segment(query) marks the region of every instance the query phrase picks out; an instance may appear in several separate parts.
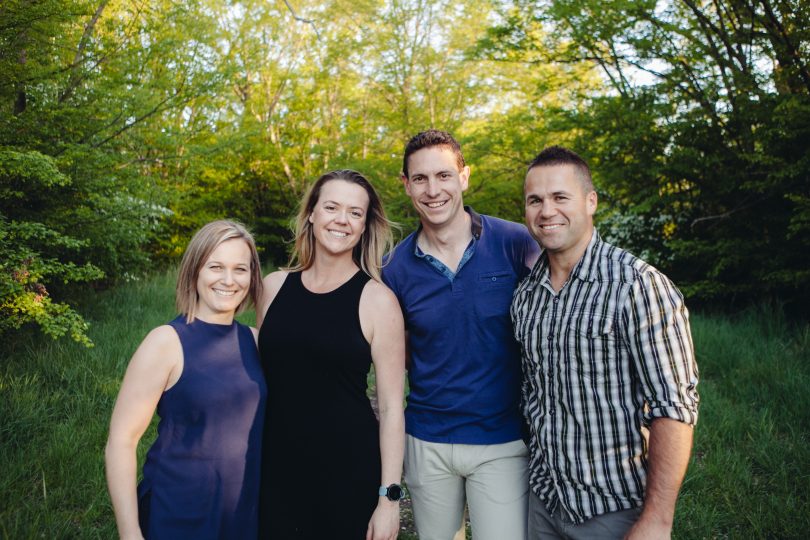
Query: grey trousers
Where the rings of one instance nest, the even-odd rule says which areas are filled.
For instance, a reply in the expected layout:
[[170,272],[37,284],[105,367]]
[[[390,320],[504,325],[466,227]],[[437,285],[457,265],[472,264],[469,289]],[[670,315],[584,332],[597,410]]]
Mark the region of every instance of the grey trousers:
[[581,524],[574,524],[564,517],[559,504],[553,515],[548,512],[545,505],[531,489],[529,494],[528,523],[528,531],[530,540],[551,539],[580,540],[609,540],[622,539],[639,518],[642,508],[637,508],[612,512],[593,517]]

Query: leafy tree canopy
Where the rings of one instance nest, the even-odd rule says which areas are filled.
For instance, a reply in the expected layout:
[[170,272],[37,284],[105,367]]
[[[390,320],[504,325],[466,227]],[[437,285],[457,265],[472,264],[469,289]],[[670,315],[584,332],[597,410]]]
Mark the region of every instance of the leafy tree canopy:
[[600,228],[610,238],[663,268],[694,298],[714,302],[763,299],[807,300],[810,211],[808,136],[810,117],[808,42],[810,11],[805,2],[497,1],[360,0],[230,1],[8,0],[0,4],[0,272],[4,333],[34,322],[51,335],[69,334],[86,342],[78,301],[80,288],[130,279],[179,256],[192,232],[212,218],[240,218],[256,232],[265,260],[283,264],[289,247],[289,219],[308,184],[326,170],[350,167],[364,172],[380,190],[391,217],[409,231],[417,221],[399,181],[402,149],[409,136],[432,126],[452,131],[460,141],[473,171],[467,201],[483,212],[522,221],[521,186],[525,164],[547,144],[566,144],[590,160],[601,196]]

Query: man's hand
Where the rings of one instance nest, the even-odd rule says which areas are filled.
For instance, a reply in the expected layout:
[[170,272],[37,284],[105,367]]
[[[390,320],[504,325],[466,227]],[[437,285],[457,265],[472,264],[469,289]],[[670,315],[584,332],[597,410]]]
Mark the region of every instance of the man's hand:
[[643,510],[638,520],[624,538],[634,540],[660,539],[669,540],[673,523],[675,507],[681,483],[687,467],[691,449],[693,431],[691,426],[668,418],[658,418],[653,421],[650,430],[647,482]]
[[658,521],[652,518],[645,517],[643,512],[638,520],[625,537],[625,540],[670,540],[671,536],[672,522],[666,523]]

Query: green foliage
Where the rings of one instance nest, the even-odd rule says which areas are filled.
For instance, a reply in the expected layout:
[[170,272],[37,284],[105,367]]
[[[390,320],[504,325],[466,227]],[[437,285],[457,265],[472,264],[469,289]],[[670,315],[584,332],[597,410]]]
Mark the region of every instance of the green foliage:
[[[241,219],[255,232],[265,262],[284,262],[290,246],[289,222],[308,184],[327,170],[350,167],[365,173],[380,191],[390,217],[410,233],[418,220],[399,182],[402,149],[409,136],[430,126],[446,129],[458,136],[473,172],[465,201],[480,211],[522,222],[521,185],[526,163],[545,146],[564,143],[589,158],[600,193],[600,225],[607,237],[663,268],[694,298],[716,302],[774,297],[806,302],[810,269],[810,149],[810,77],[807,60],[810,12],[796,3],[599,2],[595,0],[515,1],[342,0],[283,2],[203,0],[195,3],[149,0],[139,3],[80,0],[7,1],[0,4],[0,199],[5,239],[0,257],[27,268],[29,256],[48,267],[42,278],[49,302],[1,299],[16,310],[15,321],[46,323],[79,311],[83,289],[135,278],[148,269],[176,261],[194,230],[213,218]],[[14,285],[9,261],[4,291],[30,294],[32,285]],[[64,318],[50,332],[54,335],[80,328]],[[42,306],[41,316],[22,318]]]
[[101,2],[47,0],[43,2],[7,2],[0,6],[3,22],[0,26],[0,207],[0,288],[0,304],[3,316],[0,331],[7,340],[9,331],[34,322],[47,336],[68,336],[87,345],[86,324],[75,309],[89,282],[96,286],[139,275],[147,266],[150,254],[145,250],[169,213],[165,206],[166,198],[149,171],[138,167],[140,160],[130,152],[135,127],[182,101],[184,81],[176,81],[177,73],[164,70],[156,77],[144,75],[149,67],[138,46],[137,29],[151,24],[149,12],[134,13],[136,24],[127,19],[127,7]]
[[808,59],[810,12],[794,3],[616,2],[557,0],[539,4],[534,11],[519,1],[479,45],[479,53],[504,61],[553,66],[562,71],[573,62],[587,62],[600,71],[608,87],[589,94],[588,104],[570,115],[569,145],[590,160],[601,198],[600,219],[606,236],[632,251],[643,254],[673,277],[688,295],[707,301],[721,302],[781,298],[803,307],[810,298],[807,202],[810,195],[810,63]]
[[[0,274],[0,336],[29,322],[35,322],[47,336],[58,337],[68,334],[75,340],[89,346],[91,342],[86,334],[87,325],[80,315],[66,304],[52,301],[46,286],[59,281],[63,284],[91,281],[103,277],[103,271],[89,262],[79,265],[71,261],[64,262],[65,257],[80,250],[87,243],[64,234],[44,223],[32,221],[38,217],[35,208],[45,206],[50,198],[59,199],[62,191],[70,185],[69,179],[58,171],[52,159],[37,152],[20,152],[0,149]],[[62,260],[51,255],[61,251]]]

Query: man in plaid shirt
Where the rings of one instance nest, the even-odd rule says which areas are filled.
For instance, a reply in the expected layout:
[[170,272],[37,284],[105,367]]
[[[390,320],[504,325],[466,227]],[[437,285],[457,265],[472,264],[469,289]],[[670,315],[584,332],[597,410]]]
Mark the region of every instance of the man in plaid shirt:
[[523,370],[522,405],[530,430],[530,477],[529,532],[530,538],[614,538],[653,539],[670,537],[676,500],[689,459],[698,403],[697,384],[698,376],[686,307],[679,291],[661,272],[625,251],[601,240],[592,223],[598,202],[587,163],[575,153],[559,146],[543,150],[529,166],[524,185],[526,222],[530,232],[544,250],[529,276],[516,288],[511,309],[516,340],[521,344]]

